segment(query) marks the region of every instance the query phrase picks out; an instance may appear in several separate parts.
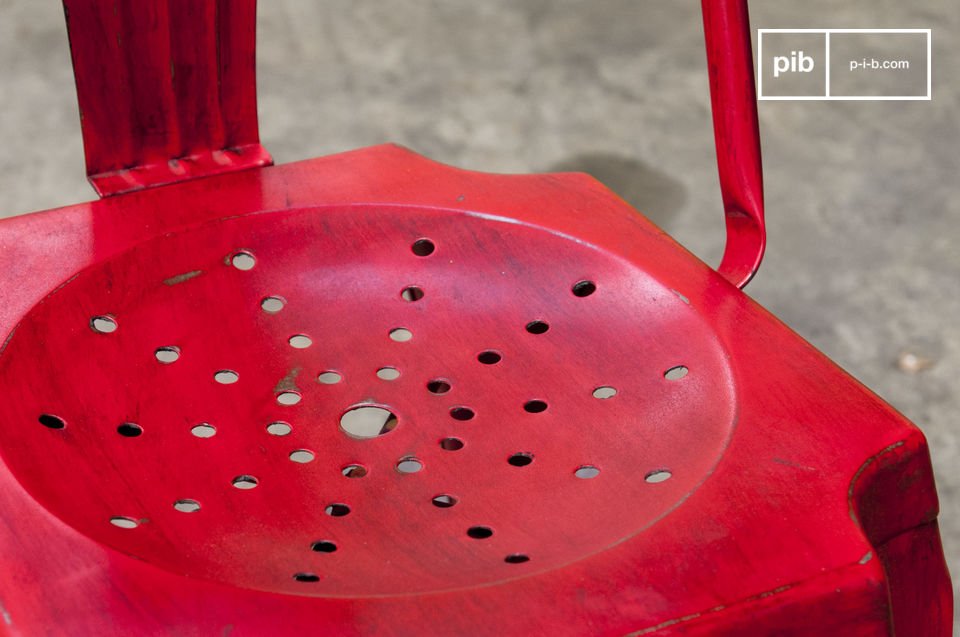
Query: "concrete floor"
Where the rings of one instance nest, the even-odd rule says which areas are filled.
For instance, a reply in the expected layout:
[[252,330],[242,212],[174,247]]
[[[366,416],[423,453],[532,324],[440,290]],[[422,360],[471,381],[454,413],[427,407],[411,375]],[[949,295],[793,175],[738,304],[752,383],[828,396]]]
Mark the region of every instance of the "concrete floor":
[[[273,0],[261,3],[259,65],[261,130],[264,141],[279,163],[394,140],[442,161],[473,169],[518,172],[576,169],[592,172],[711,264],[719,261],[723,238],[697,3],[626,0],[447,0],[326,0]],[[933,100],[929,102],[764,102],[760,107],[764,139],[769,246],[765,264],[748,292],[810,341],[916,422],[929,437],[941,497],[943,538],[953,572],[960,575],[960,380],[960,169],[960,85],[954,79],[960,64],[960,3],[943,0],[818,0],[801,3],[768,0],[754,3],[755,28],[933,28]],[[92,198],[83,176],[82,151],[62,12],[57,1],[0,0],[0,215],[11,215]],[[920,372],[897,364],[905,352],[928,362]]]

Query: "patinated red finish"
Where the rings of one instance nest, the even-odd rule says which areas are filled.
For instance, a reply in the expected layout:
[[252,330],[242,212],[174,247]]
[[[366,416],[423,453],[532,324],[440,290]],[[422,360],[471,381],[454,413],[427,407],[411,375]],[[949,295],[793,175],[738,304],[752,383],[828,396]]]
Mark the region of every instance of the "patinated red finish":
[[763,257],[765,245],[762,174],[759,129],[747,0],[702,0],[704,29],[720,184],[726,223],[727,243],[718,271],[738,287],[744,287],[755,274]]
[[107,196],[195,177],[272,164],[272,159],[259,142],[256,103],[255,68],[255,0],[150,0],[145,2],[101,0],[63,0],[70,37],[89,180],[99,195]]
[[[0,512],[0,633],[12,635],[876,635],[924,637],[950,634],[951,592],[936,525],[937,498],[921,432],[738,290],[758,265],[763,243],[759,161],[745,7],[738,1],[705,5],[723,193],[731,235],[722,274],[704,265],[596,181],[584,175],[491,176],[441,165],[391,145],[276,167],[163,173],[183,152],[159,143],[148,156],[104,145],[83,111],[91,179],[101,191],[141,190],[0,222],[0,248],[7,257],[0,327],[7,338],[0,356]],[[77,54],[81,4],[103,17],[106,4],[70,2],[70,24],[78,77],[89,69]],[[360,407],[385,409],[374,429],[359,429],[345,415]],[[196,128],[197,156],[220,145]],[[175,17],[174,2],[157,4],[160,16]],[[225,122],[245,130],[255,144],[256,124]]]

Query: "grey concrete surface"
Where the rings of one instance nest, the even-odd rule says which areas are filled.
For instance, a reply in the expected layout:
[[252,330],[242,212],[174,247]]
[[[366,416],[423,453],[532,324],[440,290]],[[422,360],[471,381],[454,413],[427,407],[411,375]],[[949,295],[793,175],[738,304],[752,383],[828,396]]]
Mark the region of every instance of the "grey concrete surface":
[[[259,66],[261,133],[279,163],[394,140],[442,161],[474,169],[509,172],[581,169],[599,177],[709,263],[717,263],[723,242],[698,3],[643,0],[396,0],[386,3],[369,0],[269,0],[261,3]],[[929,102],[766,102],[761,104],[770,239],[766,262],[748,292],[918,424],[929,438],[941,496],[943,537],[952,571],[960,575],[960,246],[960,172],[958,168],[960,85],[960,3],[944,0],[816,0],[805,2],[765,0],[753,4],[753,26],[768,28],[933,28],[933,100]],[[56,0],[0,0],[0,214],[9,215],[88,199],[68,52],[61,11]]]

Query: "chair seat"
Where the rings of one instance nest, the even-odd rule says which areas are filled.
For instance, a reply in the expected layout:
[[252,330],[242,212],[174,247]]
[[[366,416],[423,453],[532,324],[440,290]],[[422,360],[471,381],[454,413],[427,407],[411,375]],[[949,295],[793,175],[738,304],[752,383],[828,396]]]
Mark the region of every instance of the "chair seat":
[[584,175],[501,176],[457,170],[391,145],[313,160],[210,177],[0,222],[0,245],[7,257],[0,382],[8,399],[2,404],[0,498],[4,625],[9,634],[42,634],[54,608],[64,634],[699,635],[810,634],[810,626],[853,636],[898,635],[937,635],[950,597],[936,526],[937,504],[925,441],[914,426],[600,184]]

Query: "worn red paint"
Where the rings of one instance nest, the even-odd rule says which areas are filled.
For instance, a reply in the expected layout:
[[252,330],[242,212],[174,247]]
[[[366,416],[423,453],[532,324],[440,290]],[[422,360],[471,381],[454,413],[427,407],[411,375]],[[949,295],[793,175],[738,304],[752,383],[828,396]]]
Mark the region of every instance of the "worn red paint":
[[152,0],[145,2],[102,0],[63,0],[70,37],[89,179],[99,195],[107,196],[186,179],[272,164],[271,157],[258,141],[255,77],[255,0]]
[[[951,621],[950,588],[936,526],[937,503],[925,440],[916,428],[739,291],[763,253],[753,98],[728,92],[724,68],[751,85],[744,5],[718,2],[706,6],[719,146],[741,150],[721,157],[721,181],[732,234],[722,274],[705,266],[593,179],[583,175],[492,176],[443,166],[391,145],[292,164],[218,174],[1,222],[0,244],[9,264],[0,327],[7,336],[0,357],[0,455],[0,595],[4,635],[61,634],[708,635],[948,635]],[[397,417],[362,436],[341,429],[341,414],[357,406],[379,406]],[[138,154],[112,154],[85,121],[89,164],[110,172]],[[174,157],[180,151],[164,142],[150,151],[155,158]],[[75,62],[79,33],[71,11]]]
[[763,257],[766,241],[764,220],[762,174],[759,129],[753,71],[753,61],[747,4],[746,0],[726,1],[702,0],[702,7],[719,175],[727,231],[727,245],[718,271],[738,287],[744,287],[755,274]]

